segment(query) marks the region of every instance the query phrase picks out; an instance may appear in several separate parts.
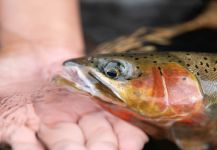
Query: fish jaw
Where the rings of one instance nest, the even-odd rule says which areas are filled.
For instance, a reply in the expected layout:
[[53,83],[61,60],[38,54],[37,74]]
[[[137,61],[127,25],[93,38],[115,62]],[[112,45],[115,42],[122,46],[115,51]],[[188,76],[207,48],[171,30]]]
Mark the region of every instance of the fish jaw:
[[122,107],[126,107],[126,106],[121,99],[119,99],[118,93],[114,93],[112,89],[110,89],[107,87],[93,75],[93,68],[83,64],[79,59],[79,61],[72,59],[74,60],[69,60],[63,63],[63,74],[54,78],[55,82],[66,86],[70,89],[72,88],[82,92],[85,93],[87,93],[96,98],[101,100],[103,102],[111,103]]
[[71,86],[75,88],[88,93],[93,93],[91,94],[95,95],[97,91],[93,89],[95,89],[94,84],[91,84],[97,82],[93,77],[89,75],[88,71],[84,66],[71,62],[69,64],[69,61],[67,65],[66,63],[64,66],[64,73],[62,77],[71,83],[72,83]]

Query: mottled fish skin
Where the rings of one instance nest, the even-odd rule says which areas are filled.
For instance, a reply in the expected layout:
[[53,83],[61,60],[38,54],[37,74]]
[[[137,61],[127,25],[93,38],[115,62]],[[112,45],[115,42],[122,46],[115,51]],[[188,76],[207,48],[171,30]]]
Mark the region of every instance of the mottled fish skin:
[[184,62],[184,64],[190,71],[194,73],[194,74],[197,78],[200,84],[205,98],[204,98],[206,105],[206,109],[207,113],[210,117],[215,118],[217,117],[217,71],[217,54],[199,53],[185,53],[187,54],[179,53],[173,53],[173,55],[180,59]]
[[[93,83],[100,94],[88,92],[98,98],[97,102],[103,107],[114,114],[124,119],[141,128],[150,135],[166,137],[173,140],[183,149],[191,149],[195,147],[198,149],[207,149],[209,144],[217,137],[216,119],[217,113],[217,54],[186,52],[152,52],[148,53],[138,52],[130,52],[126,53],[121,53],[97,55],[91,57],[68,60],[64,64],[65,67],[70,68],[77,66],[82,71],[87,71],[90,76],[96,79],[99,83]],[[106,101],[100,95],[116,100]],[[114,70],[119,68],[118,77]],[[114,102],[119,100],[124,106]]]

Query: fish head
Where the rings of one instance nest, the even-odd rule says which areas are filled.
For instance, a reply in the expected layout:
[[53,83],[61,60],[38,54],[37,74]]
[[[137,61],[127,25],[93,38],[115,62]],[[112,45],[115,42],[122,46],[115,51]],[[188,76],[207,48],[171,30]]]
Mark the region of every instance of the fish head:
[[[72,86],[82,91],[86,92],[99,99],[100,103],[109,104],[111,112],[117,108],[123,112],[128,112],[132,118],[135,115],[140,118],[144,118],[151,121],[156,120],[164,122],[180,120],[180,118],[187,115],[196,107],[201,107],[201,103],[196,103],[191,100],[193,91],[194,101],[198,101],[202,99],[198,83],[192,74],[180,65],[175,63],[164,63],[156,64],[156,62],[150,59],[146,60],[141,56],[135,56],[131,54],[106,54],[104,55],[98,55],[85,58],[72,59],[65,61],[63,65],[67,73],[65,78],[72,83]],[[187,87],[186,93],[184,97],[186,97],[185,101],[178,100],[176,98],[186,91],[178,91],[182,85]],[[176,93],[176,95],[172,97],[168,92]],[[107,106],[106,109],[110,109]]]

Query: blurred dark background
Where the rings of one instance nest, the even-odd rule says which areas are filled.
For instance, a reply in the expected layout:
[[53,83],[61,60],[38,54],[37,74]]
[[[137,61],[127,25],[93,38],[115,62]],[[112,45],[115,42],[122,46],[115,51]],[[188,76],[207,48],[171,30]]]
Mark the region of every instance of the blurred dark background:
[[[85,39],[87,47],[87,50],[92,50],[97,45],[103,42],[108,41],[120,36],[127,35],[131,33],[140,27],[145,26],[164,26],[171,25],[183,22],[191,19],[195,17],[201,13],[207,5],[210,0],[180,0],[176,1],[172,0],[81,0],[81,10],[83,27],[85,35]],[[173,44],[169,46],[159,46],[159,49],[164,50],[178,50],[197,51],[201,51],[216,52],[217,40],[217,30],[205,29],[201,29],[203,30],[196,31],[186,34],[181,35],[173,39]]]
[[[183,22],[191,19],[195,17],[201,13],[207,5],[208,0],[176,0],[178,1],[170,0],[81,0],[81,11],[83,27],[85,36],[86,46],[87,50],[92,50],[99,44],[103,42],[109,41],[117,37],[130,34],[131,33],[140,27],[145,26],[160,26],[171,25]],[[200,30],[191,32],[180,35],[174,38],[172,44],[168,46],[158,46],[159,49],[164,50],[178,50],[197,51],[216,52],[217,42],[217,30],[207,29],[202,29]],[[171,150],[177,150],[178,148],[173,144],[167,141],[158,141],[151,139],[149,143],[145,146],[145,150],[160,150],[164,149]]]

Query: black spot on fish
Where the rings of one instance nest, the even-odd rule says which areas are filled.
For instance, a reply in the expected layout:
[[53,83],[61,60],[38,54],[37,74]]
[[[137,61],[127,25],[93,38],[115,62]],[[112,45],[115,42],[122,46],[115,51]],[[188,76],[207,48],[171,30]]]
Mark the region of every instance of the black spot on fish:
[[158,61],[154,61],[152,62],[156,64],[157,62]]
[[198,65],[194,65],[196,66],[194,67],[198,69],[199,68]]
[[207,60],[209,58],[205,57],[204,56],[204,60]]
[[158,67],[158,69],[160,73],[161,77],[163,75],[161,67]]
[[200,76],[200,74],[201,73],[197,72],[197,75]]
[[207,63],[206,64],[206,65],[209,69],[209,64]]
[[213,68],[214,73],[217,69],[215,68]]
[[142,73],[141,73],[137,76],[140,77],[142,76]]
[[146,59],[149,57],[145,56],[142,58]]
[[135,60],[139,60],[138,56],[137,58],[136,56]]
[[201,60],[200,65],[203,65],[203,62]]
[[208,71],[209,70],[205,69],[205,72],[208,73]]
[[184,81],[188,79],[185,77],[182,78],[183,82]]
[[188,58],[189,61],[191,61],[191,58]]
[[138,69],[140,69],[140,67],[138,66],[135,67]]
[[182,63],[182,61],[180,60],[177,62]]
[[189,67],[192,65],[188,64],[186,65]]
[[186,55],[190,55],[190,53],[186,53]]

